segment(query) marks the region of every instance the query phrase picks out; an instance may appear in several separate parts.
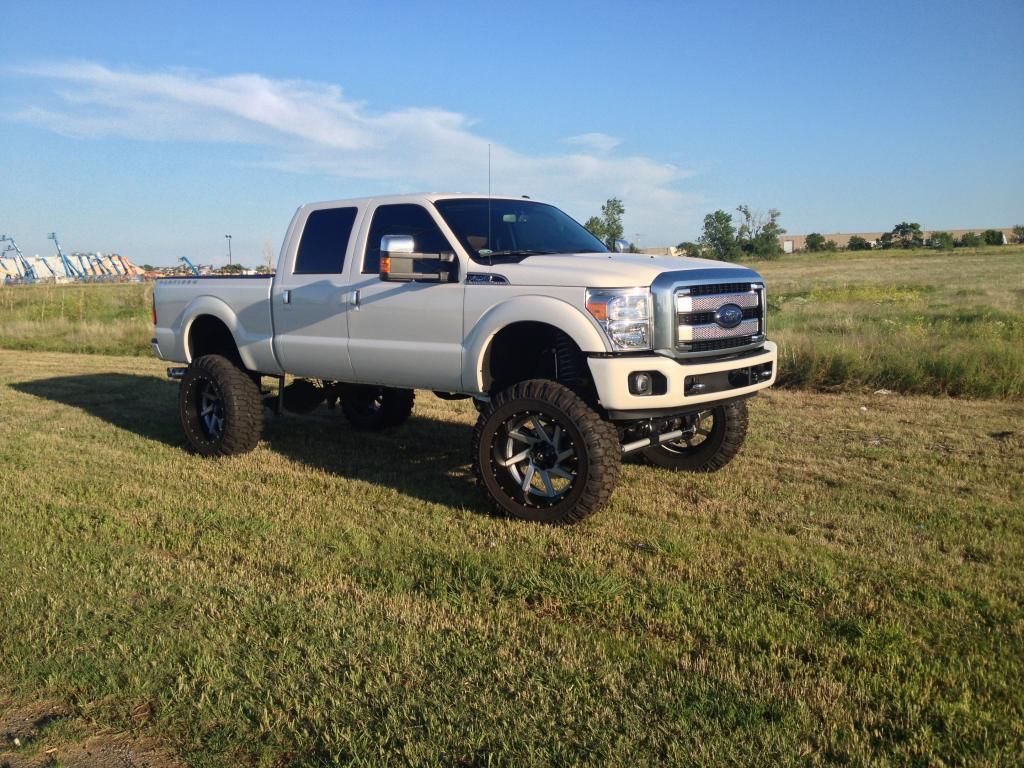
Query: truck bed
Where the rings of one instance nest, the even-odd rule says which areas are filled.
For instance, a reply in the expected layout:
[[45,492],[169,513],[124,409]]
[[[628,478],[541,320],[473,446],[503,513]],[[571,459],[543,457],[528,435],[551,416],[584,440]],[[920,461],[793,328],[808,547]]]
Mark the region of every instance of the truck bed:
[[259,275],[170,277],[158,279],[154,287],[154,304],[156,315],[154,350],[161,358],[187,364],[193,356],[187,346],[191,330],[184,324],[199,316],[215,317],[230,331],[236,341],[243,363],[251,370],[272,374],[281,372],[273,352],[273,327],[271,311],[271,296],[273,275]]

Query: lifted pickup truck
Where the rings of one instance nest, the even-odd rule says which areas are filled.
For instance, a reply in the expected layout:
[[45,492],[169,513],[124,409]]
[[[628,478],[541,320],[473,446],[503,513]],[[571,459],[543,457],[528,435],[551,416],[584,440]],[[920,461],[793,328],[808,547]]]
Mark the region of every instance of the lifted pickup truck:
[[[556,207],[524,198],[431,194],[332,201],[301,206],[291,221],[274,276],[161,278],[154,289],[155,355],[187,366],[168,369],[180,381],[179,411],[189,444],[202,455],[230,455],[252,450],[260,439],[265,405],[302,412],[336,401],[353,426],[367,431],[395,427],[410,417],[416,388],[447,398],[473,397],[480,414],[472,435],[472,461],[477,481],[501,513],[548,523],[576,523],[604,506],[616,486],[622,455],[638,451],[649,464],[673,470],[708,472],[724,467],[739,451],[747,430],[746,398],[775,382],[777,349],[766,337],[766,293],[761,276],[748,268],[719,262],[623,253],[621,241],[613,252]],[[263,376],[280,378],[279,398],[263,397]]]

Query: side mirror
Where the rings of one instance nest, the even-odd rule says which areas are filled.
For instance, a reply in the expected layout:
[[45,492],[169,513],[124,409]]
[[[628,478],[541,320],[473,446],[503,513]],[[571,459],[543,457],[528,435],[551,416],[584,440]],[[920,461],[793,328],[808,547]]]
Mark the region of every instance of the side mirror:
[[628,252],[630,244],[627,240],[621,239],[616,239],[614,242],[614,251],[619,253]]
[[407,235],[387,235],[381,238],[380,251],[379,274],[380,280],[394,282],[446,282],[450,279],[451,271],[450,265],[454,262],[454,254],[450,253],[427,254],[416,252],[414,238]]

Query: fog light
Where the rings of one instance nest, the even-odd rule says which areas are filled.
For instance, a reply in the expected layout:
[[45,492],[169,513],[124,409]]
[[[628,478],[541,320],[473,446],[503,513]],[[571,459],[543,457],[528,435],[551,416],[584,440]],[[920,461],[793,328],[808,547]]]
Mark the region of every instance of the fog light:
[[652,394],[653,390],[653,380],[651,375],[646,372],[634,372],[629,375],[629,392],[634,395],[646,396]]

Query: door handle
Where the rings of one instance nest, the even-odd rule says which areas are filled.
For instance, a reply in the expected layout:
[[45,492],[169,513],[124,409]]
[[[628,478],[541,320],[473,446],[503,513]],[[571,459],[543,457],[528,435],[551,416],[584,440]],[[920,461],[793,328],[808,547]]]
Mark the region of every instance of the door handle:
[[291,304],[291,290],[284,290],[282,294],[282,299],[284,304]]
[[360,291],[357,289],[348,294],[349,304],[358,308],[360,300]]

